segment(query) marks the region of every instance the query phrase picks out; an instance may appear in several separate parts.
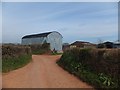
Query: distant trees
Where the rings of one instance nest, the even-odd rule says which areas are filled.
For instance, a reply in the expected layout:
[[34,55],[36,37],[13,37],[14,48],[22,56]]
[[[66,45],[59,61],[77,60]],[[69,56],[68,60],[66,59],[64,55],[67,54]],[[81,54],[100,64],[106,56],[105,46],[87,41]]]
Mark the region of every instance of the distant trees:
[[70,47],[69,43],[63,43],[62,47],[63,51],[64,51],[70,48]]
[[105,48],[105,45],[102,43],[101,43],[97,45],[97,48]]
[[97,43],[98,41],[98,44],[102,44],[104,41],[102,39],[98,39]]
[[102,39],[98,39],[98,43],[97,48],[105,48],[104,43],[103,45],[103,40]]

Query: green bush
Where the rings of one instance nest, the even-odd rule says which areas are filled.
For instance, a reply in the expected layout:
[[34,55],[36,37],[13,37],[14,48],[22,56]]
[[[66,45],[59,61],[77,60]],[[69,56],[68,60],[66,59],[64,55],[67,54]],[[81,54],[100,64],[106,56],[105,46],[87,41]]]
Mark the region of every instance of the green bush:
[[118,56],[120,56],[120,54],[118,54],[118,50],[114,49],[80,49],[76,48],[74,49],[73,49],[65,51],[60,59],[57,63],[66,70],[73,74],[77,76],[84,81],[85,81],[92,85],[96,88],[117,88],[119,87],[118,83],[120,79],[119,76],[119,72],[118,74],[119,69],[118,67],[119,65]]
[[14,70],[18,68],[22,67],[28,63],[32,60],[32,56],[30,47],[28,46],[17,45],[11,44],[13,45],[5,44],[7,45],[2,45],[2,72],[8,72],[12,70]]
[[29,46],[17,45],[10,45],[12,44],[8,45],[10,44],[4,44],[6,45],[2,45],[2,56],[3,58],[8,57],[6,58],[11,57],[17,57],[21,55],[30,54],[31,54],[31,50]]
[[41,54],[50,53],[50,44],[46,43],[42,44],[39,44],[29,45],[31,49],[33,55],[34,54]]

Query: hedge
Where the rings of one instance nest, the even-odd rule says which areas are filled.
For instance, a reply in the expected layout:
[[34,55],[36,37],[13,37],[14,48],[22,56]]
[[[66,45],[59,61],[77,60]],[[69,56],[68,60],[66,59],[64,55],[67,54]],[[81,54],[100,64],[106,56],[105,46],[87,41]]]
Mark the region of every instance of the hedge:
[[84,81],[85,81],[92,85],[96,88],[118,88],[119,86],[119,84],[118,84],[120,80],[119,74],[119,70],[120,60],[119,62],[118,57],[120,57],[120,49],[82,49],[74,48],[76,49],[72,49],[65,51],[60,59],[57,63],[62,67],[67,70],[71,73],[77,76]]
[[46,43],[42,44],[37,44],[27,45],[30,46],[32,53],[33,54],[41,54],[50,53],[50,44],[49,43]]
[[9,45],[2,45],[2,72],[9,72],[9,71],[17,69],[24,66],[32,60],[32,56],[30,47],[26,46],[18,45],[11,45],[7,44]]

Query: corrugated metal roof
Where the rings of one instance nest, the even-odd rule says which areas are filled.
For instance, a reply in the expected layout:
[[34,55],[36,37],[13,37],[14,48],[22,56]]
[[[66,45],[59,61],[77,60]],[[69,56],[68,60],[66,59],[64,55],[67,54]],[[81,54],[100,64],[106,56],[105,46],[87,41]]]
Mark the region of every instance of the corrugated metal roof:
[[72,45],[78,45],[88,43],[90,42],[81,41],[77,41],[71,44]]
[[48,32],[44,33],[36,34],[31,35],[27,35],[23,37],[22,38],[22,39],[26,38],[30,38],[43,37],[47,37],[48,33],[49,34],[53,32]]

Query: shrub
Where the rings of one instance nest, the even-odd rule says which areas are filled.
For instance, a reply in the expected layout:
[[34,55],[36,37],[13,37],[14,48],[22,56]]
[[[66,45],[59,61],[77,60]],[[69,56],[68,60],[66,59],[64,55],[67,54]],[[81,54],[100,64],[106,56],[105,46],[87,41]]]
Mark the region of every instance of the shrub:
[[32,54],[41,54],[50,53],[50,44],[46,43],[42,44],[39,44],[29,45],[31,48]]
[[10,45],[8,44],[6,45],[2,45],[2,72],[8,72],[12,70],[14,70],[18,68],[22,67],[28,63],[32,60],[32,56],[30,47],[26,46],[18,45],[12,45],[14,44]]
[[119,87],[118,83],[120,80],[119,74],[119,70],[120,60],[119,62],[118,58],[120,55],[119,51],[120,52],[118,49],[82,49],[74,48],[76,49],[72,49],[65,51],[60,59],[57,63],[62,67],[71,73],[77,76],[84,81],[85,81],[94,86],[97,88],[117,88]]
[[98,44],[97,47],[100,48],[105,48],[105,45],[101,43],[102,44]]
[[2,58],[9,57],[17,57],[21,55],[30,54],[31,54],[31,50],[29,46],[16,45],[12,45],[6,44],[7,45],[2,45]]

